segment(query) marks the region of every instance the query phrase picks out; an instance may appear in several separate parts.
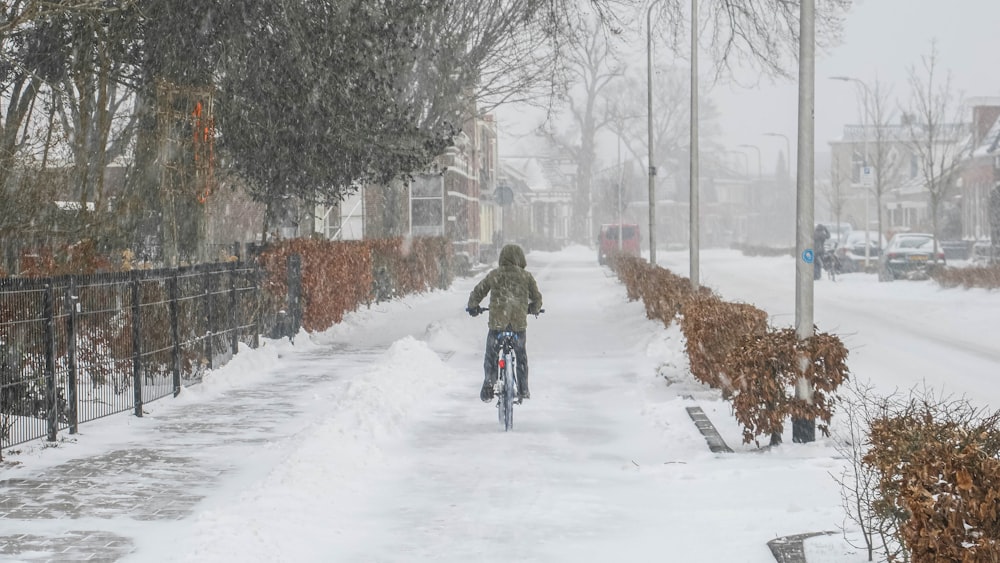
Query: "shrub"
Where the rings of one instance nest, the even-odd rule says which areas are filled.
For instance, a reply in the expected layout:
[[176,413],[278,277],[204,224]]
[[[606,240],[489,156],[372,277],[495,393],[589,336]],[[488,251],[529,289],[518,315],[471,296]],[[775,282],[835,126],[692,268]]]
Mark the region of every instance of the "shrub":
[[[817,426],[824,435],[829,435],[828,425],[832,418],[835,391],[849,376],[846,360],[848,352],[838,337],[825,333],[820,333],[801,341],[794,329],[771,330],[763,335],[746,335],[730,351],[725,364],[732,375],[735,392],[731,398],[735,416],[742,426],[744,443],[757,442],[757,437],[770,434],[773,442],[783,432],[785,418],[793,418],[823,421]],[[795,397],[795,390],[802,377],[812,390],[811,398]]]
[[687,300],[682,307],[681,327],[686,338],[686,349],[692,375],[704,383],[723,392],[723,397],[729,397],[733,390],[733,382],[727,371],[726,361],[729,353],[743,337],[764,335],[768,329],[767,312],[748,304],[730,303],[713,296],[696,296]]

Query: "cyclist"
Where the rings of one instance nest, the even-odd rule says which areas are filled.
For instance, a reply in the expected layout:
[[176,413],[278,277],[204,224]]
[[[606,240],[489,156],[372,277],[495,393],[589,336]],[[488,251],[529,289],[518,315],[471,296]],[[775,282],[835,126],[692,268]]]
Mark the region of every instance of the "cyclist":
[[485,375],[480,397],[483,402],[490,402],[494,397],[493,387],[496,381],[499,343],[498,335],[509,326],[517,334],[514,350],[517,361],[518,396],[522,399],[529,399],[528,376],[528,363],[525,346],[526,342],[527,314],[539,314],[542,307],[542,296],[533,277],[526,269],[526,262],[523,250],[517,244],[508,244],[501,249],[498,267],[492,270],[475,286],[470,294],[466,310],[473,318],[482,312],[478,304],[489,294],[489,317],[484,364]]
[[814,280],[821,279],[823,265],[823,260],[826,255],[825,243],[831,236],[830,232],[825,225],[818,223],[815,227],[813,235],[814,239]]

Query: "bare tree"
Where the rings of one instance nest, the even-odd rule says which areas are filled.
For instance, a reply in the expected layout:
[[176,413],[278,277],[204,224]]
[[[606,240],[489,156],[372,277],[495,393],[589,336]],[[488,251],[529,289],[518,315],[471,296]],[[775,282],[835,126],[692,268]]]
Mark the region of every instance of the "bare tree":
[[[688,69],[665,65],[654,66],[653,87],[653,134],[654,158],[659,167],[669,171],[668,175],[686,178],[688,172],[686,156],[689,148],[690,105],[689,100],[689,74]],[[644,72],[629,72],[624,79],[616,82],[608,91],[606,96],[609,100],[608,110],[614,115],[609,126],[610,130],[621,137],[626,148],[633,158],[644,162],[647,157],[647,104]],[[710,145],[719,132],[717,121],[718,111],[710,98],[700,101],[699,116],[702,147]],[[702,160],[702,168],[724,167],[722,163],[707,158]],[[713,153],[708,151],[706,157]]]
[[[752,68],[760,72],[753,73],[758,77],[770,76],[789,77],[793,75],[788,64],[797,60],[799,36],[799,3],[785,0],[720,0],[701,4],[700,12],[703,29],[699,35],[706,40],[701,43],[711,50],[716,66],[716,77]],[[845,15],[851,5],[851,0],[819,0],[816,7],[816,20],[817,43],[822,48],[834,44],[839,40]],[[659,6],[659,14],[668,21],[658,32],[666,39],[676,53],[687,56],[688,51],[685,9],[688,4],[687,0],[667,0]]]
[[[835,430],[835,448],[847,462],[840,472],[831,475],[841,488],[841,499],[846,518],[856,526],[861,533],[863,545],[854,545],[866,549],[869,561],[873,561],[876,551],[888,561],[908,561],[908,555],[900,539],[901,514],[890,506],[880,493],[878,485],[880,476],[876,469],[863,460],[868,451],[867,438],[872,423],[879,418],[884,418],[896,409],[901,399],[897,396],[877,397],[871,385],[853,380],[840,397],[843,419]],[[843,531],[848,538],[848,530],[845,525]]]
[[901,181],[900,172],[904,159],[901,151],[899,129],[892,124],[896,121],[896,115],[890,103],[891,89],[885,87],[877,77],[871,91],[863,89],[865,111],[868,117],[867,122],[872,124],[872,142],[865,159],[869,159],[875,170],[874,184],[872,191],[875,197],[877,215],[878,249],[882,251],[882,239],[884,235],[884,221],[885,211],[883,201],[886,194],[897,187]]
[[572,136],[560,143],[575,156],[577,170],[576,179],[577,183],[574,204],[575,219],[570,227],[574,240],[582,242],[587,241],[593,229],[591,213],[592,185],[596,157],[596,143],[599,132],[607,127],[612,118],[611,112],[605,110],[609,101],[602,95],[612,82],[624,73],[624,66],[618,58],[609,37],[596,29],[598,23],[592,21],[579,33],[571,34],[567,43],[566,70],[569,80],[562,92],[561,97],[571,117],[574,129]]
[[830,184],[821,192],[836,223],[839,227],[846,202],[846,197],[842,188],[843,184],[849,180],[849,178],[844,178],[841,171],[841,165],[839,160],[835,156],[831,166],[830,177]]
[[[959,142],[967,129],[960,121],[961,102],[958,94],[953,90],[950,72],[946,72],[944,77],[939,76],[937,43],[932,42],[930,53],[921,57],[921,67],[910,67],[908,80],[911,95],[909,129],[909,142],[912,150],[919,160],[919,167],[928,195],[931,225],[936,245],[939,234],[939,213],[942,202],[947,198],[954,186],[961,149]],[[933,254],[936,262],[937,256],[936,250]]]

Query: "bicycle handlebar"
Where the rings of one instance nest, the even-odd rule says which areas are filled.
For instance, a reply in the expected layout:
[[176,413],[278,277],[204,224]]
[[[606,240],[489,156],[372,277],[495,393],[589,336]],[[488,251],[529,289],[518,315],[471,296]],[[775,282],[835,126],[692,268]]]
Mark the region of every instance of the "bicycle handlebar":
[[[545,312],[545,308],[541,308],[537,313],[530,313],[528,314],[532,314],[537,318],[540,314]],[[487,307],[478,307],[478,313],[476,314],[487,311],[490,309]],[[467,308],[466,310],[470,312],[471,312],[471,308]]]

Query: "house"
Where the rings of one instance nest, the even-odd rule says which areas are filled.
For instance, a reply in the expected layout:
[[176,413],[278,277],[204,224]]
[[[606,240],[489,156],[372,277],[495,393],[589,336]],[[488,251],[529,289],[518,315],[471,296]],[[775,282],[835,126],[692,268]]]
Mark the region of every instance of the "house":
[[469,118],[450,146],[427,170],[414,173],[406,180],[399,180],[386,185],[359,185],[335,206],[315,206],[313,231],[325,238],[344,240],[406,236],[430,237],[443,236],[451,240],[455,252],[477,262],[483,247],[491,247],[493,226],[499,214],[494,203],[498,164],[496,123],[492,115]]
[[507,156],[502,158],[501,172],[504,183],[513,190],[513,199],[510,205],[504,207],[502,241],[519,243],[527,249],[555,250],[564,247],[570,240],[570,220],[572,216],[576,166],[570,158],[555,153],[526,156]]
[[961,227],[961,239],[972,244],[978,241],[985,241],[991,239],[991,229],[1000,229],[1000,225],[992,225],[990,219],[991,205],[999,205],[993,201],[1000,198],[997,191],[1000,180],[1000,98],[975,98],[973,108],[972,141],[961,163],[958,184],[958,192]]
[[[842,138],[830,142],[831,154],[830,193],[825,194],[831,218],[851,224],[855,229],[877,230],[880,210],[877,205],[877,192],[881,188],[882,231],[888,236],[899,231],[932,231],[931,200],[920,154],[922,125],[914,122],[911,116],[904,114],[899,123],[876,125],[845,125]],[[961,152],[969,141],[968,123],[955,123],[942,126],[935,147],[938,155],[943,155],[946,162],[957,163]],[[939,214],[939,220],[955,197],[954,190],[946,186]],[[953,165],[949,164],[943,178],[947,186],[954,184]]]

